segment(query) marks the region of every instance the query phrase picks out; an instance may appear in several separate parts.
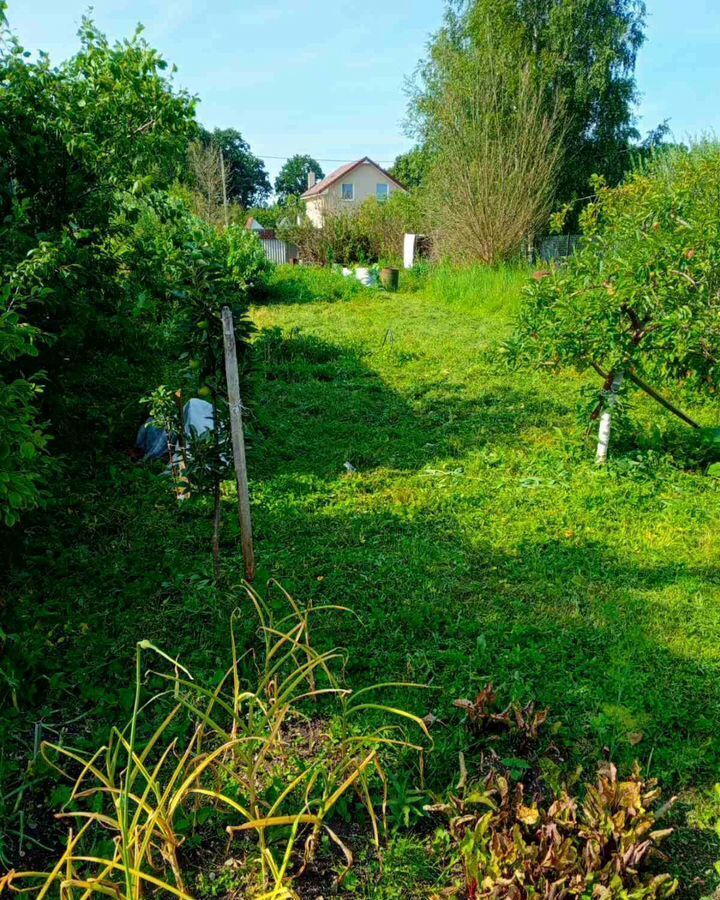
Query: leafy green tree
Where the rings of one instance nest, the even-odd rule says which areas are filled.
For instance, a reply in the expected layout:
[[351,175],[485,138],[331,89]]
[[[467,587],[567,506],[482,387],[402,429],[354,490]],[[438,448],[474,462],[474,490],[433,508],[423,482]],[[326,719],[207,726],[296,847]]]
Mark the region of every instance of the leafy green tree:
[[414,189],[420,187],[423,183],[431,165],[432,155],[427,145],[418,145],[407,152],[398,156],[389,171],[392,176],[408,189]]
[[717,199],[720,194],[720,146],[710,143],[662,154],[617,189],[597,181],[598,199],[583,212],[584,242],[582,248],[561,267],[533,284],[521,315],[518,332],[510,348],[548,365],[572,365],[581,370],[593,369],[602,374],[604,386],[590,398],[597,418],[617,404],[620,394],[631,385],[674,385],[715,395],[720,388],[720,220],[717,214]]
[[240,204],[244,208],[262,204],[271,192],[271,184],[264,162],[252,153],[249,144],[235,128],[221,129],[216,128],[212,132],[202,129],[201,138],[206,145],[212,144],[222,152],[227,172],[228,194],[229,201]]
[[286,161],[280,171],[275,181],[274,190],[281,203],[290,196],[298,196],[304,193],[308,187],[308,175],[313,172],[318,181],[324,178],[323,170],[317,161],[309,155],[296,154]]
[[591,174],[602,174],[610,184],[616,184],[630,166],[628,150],[638,136],[634,126],[633,106],[636,96],[634,72],[637,53],[644,40],[645,3],[641,0],[501,0],[458,0],[449,4],[444,25],[431,41],[428,58],[420,65],[410,108],[410,128],[431,151],[436,140],[435,127],[447,80],[461,77],[457,66],[447,64],[458,54],[472,54],[473,50],[489,44],[496,48],[501,64],[512,77],[521,78],[528,69],[545,98],[547,111],[560,103],[567,122],[564,165],[559,191],[561,201],[586,196]]

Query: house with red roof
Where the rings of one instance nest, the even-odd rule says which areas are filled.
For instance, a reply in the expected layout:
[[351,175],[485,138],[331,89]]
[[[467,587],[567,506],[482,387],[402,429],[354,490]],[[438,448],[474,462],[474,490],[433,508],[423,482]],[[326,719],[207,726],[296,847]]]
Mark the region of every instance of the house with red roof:
[[307,213],[310,220],[316,227],[322,227],[326,213],[330,210],[339,211],[356,209],[370,197],[374,197],[379,201],[386,201],[393,192],[407,190],[397,180],[368,157],[364,157],[356,162],[343,165],[317,183],[314,180],[314,173],[310,173],[308,179],[308,189],[300,198],[305,201]]

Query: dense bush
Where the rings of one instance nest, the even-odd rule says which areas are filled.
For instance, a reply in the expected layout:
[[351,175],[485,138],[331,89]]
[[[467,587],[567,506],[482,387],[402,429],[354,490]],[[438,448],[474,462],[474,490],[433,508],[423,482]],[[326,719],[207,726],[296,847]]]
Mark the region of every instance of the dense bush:
[[[114,427],[131,401],[125,389],[139,386],[139,376],[153,357],[155,335],[150,334],[147,308],[154,293],[156,262],[164,256],[156,235],[142,227],[147,192],[170,184],[183,161],[187,139],[194,128],[192,99],[174,91],[163,74],[166,63],[139,38],[113,46],[87,21],[82,22],[80,53],[56,69],[44,55],[32,63],[9,33],[4,30],[0,53],[0,268],[2,272],[2,406],[8,409],[4,439],[16,443],[19,452],[8,454],[16,462],[2,464],[1,477],[8,477],[13,467],[24,472],[23,486],[3,496],[6,523],[17,516],[11,510],[34,505],[45,440],[37,431],[37,420],[48,420],[55,436],[72,436],[81,420],[86,433],[89,419],[97,426],[95,441]],[[42,396],[35,385],[37,371],[46,373]]]
[[[5,523],[14,523],[19,509],[35,506],[46,440],[36,423],[45,421],[59,451],[76,451],[92,433],[92,445],[128,439],[139,419],[138,399],[162,379],[164,369],[177,355],[186,297],[209,277],[223,282],[224,296],[232,296],[234,307],[244,307],[248,293],[267,272],[267,264],[256,240],[237,227],[222,235],[193,216],[183,202],[168,193],[185,167],[188,142],[197,132],[193,99],[172,86],[165,61],[136,34],[131,40],[113,45],[85,19],[80,32],[81,50],[56,69],[43,54],[33,63],[7,30],[0,45],[0,268],[4,287],[0,296],[0,406],[6,411],[0,465],[0,493]],[[37,386],[39,372],[44,373],[42,395]]]
[[346,265],[372,262],[373,250],[369,235],[363,229],[358,215],[353,211],[327,209],[324,215],[323,228],[318,228],[306,217],[297,224],[285,225],[279,229],[279,236],[298,247],[300,258],[305,263],[320,265],[342,264]]
[[280,236],[296,245],[304,262],[322,265],[340,264],[345,265],[375,263],[380,261],[397,262],[402,258],[404,234],[408,232],[416,233],[422,230],[422,214],[417,196],[398,191],[392,194],[388,200],[378,201],[373,197],[368,198],[357,210],[350,211],[329,209],[325,211],[323,227],[318,229],[305,216],[299,224],[284,225],[280,229]]
[[10,373],[17,358],[34,356],[37,352],[35,345],[36,330],[28,327],[7,303],[7,286],[2,290],[5,297],[0,316],[0,420],[3,424],[0,430],[0,513],[5,526],[15,525],[21,511],[36,506],[41,498],[39,483],[45,466],[44,451],[47,439],[39,425],[35,399],[41,388],[37,376],[34,380]]
[[358,227],[369,239],[373,261],[401,262],[403,253],[403,241],[405,233],[421,233],[425,230],[422,206],[417,194],[394,191],[387,200],[379,201],[373,197],[365,201],[358,211]]

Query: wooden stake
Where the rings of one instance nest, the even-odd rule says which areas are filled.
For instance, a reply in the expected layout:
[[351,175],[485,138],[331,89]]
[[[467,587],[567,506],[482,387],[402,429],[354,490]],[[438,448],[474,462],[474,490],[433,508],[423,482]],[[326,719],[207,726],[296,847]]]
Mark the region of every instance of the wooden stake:
[[242,408],[233,317],[229,307],[223,307],[222,314],[226,376],[228,391],[234,464],[237,483],[242,550],[247,582],[252,582],[255,575],[255,563],[252,534],[252,527],[242,415]]

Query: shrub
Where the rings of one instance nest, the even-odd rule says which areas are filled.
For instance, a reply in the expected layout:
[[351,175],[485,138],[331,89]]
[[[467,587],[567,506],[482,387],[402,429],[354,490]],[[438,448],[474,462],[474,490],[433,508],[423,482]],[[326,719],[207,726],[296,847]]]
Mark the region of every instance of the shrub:
[[417,196],[396,191],[384,202],[370,196],[357,210],[325,209],[322,229],[315,227],[306,217],[298,224],[286,225],[280,229],[280,236],[298,246],[302,261],[321,265],[341,264],[346,265],[374,263],[381,261],[396,262],[402,258],[404,234],[408,232],[416,233],[422,230],[422,216],[420,204]]
[[403,242],[405,233],[421,233],[425,230],[423,211],[417,194],[394,191],[387,200],[379,201],[373,197],[368,198],[361,206],[357,213],[359,229],[368,237],[372,261],[401,262],[403,253]]
[[[191,483],[193,492],[210,494],[214,503],[213,551],[215,577],[220,576],[221,481],[231,478],[233,470],[233,456],[230,444],[230,421],[223,346],[222,308],[227,307],[231,310],[241,366],[252,326],[247,316],[249,291],[259,286],[271,267],[256,236],[235,225],[221,233],[198,220],[188,218],[179,232],[183,239],[181,251],[173,261],[169,273],[170,285],[177,299],[172,319],[174,357],[170,367],[178,380],[171,391],[164,384],[150,396],[150,417],[168,432],[179,436],[181,462],[171,465],[179,495],[185,500],[187,483]],[[214,428],[202,435],[191,434],[188,448],[182,412],[185,398],[199,396],[211,403]]]
[[371,262],[373,250],[369,236],[363,229],[358,215],[352,211],[327,209],[324,213],[323,228],[317,228],[308,218],[303,218],[300,223],[281,227],[278,232],[280,237],[296,245],[302,262],[325,266],[335,264],[347,265]]
[[[339,651],[317,652],[312,646],[309,626],[321,609],[302,608],[285,594],[286,606],[274,617],[267,602],[250,590],[247,603],[253,607],[260,623],[256,637],[249,636],[248,653],[239,653],[233,629],[231,665],[219,684],[198,684],[181,664],[144,640],[137,645],[133,716],[126,728],[113,728],[108,745],[89,756],[64,746],[43,746],[44,759],[75,785],[60,817],[74,823],[64,854],[48,873],[12,872],[0,879],[0,890],[40,882],[44,893],[73,893],[75,889],[130,898],[165,892],[184,899],[192,896],[188,868],[179,849],[183,843],[200,845],[206,854],[213,854],[218,828],[224,828],[240,866],[237,886],[242,896],[296,898],[292,885],[312,863],[323,836],[340,852],[344,862],[340,882],[353,863],[352,853],[331,825],[333,813],[343,803],[356,820],[364,814],[376,848],[384,827],[385,763],[402,750],[422,751],[403,734],[404,723],[427,735],[422,719],[378,702],[378,687],[353,692],[341,685],[334,671],[343,658]],[[150,652],[166,664],[169,672],[147,672],[157,688],[153,695],[144,688],[143,657]],[[387,716],[394,724],[370,727],[366,714]],[[241,626],[247,619],[247,610],[235,617]]]
[[438,94],[431,103],[431,144],[436,147],[425,182],[426,206],[438,255],[458,263],[498,263],[517,256],[524,240],[546,224],[555,191],[562,155],[562,128],[558,111],[548,112],[546,98],[528,71],[519,72],[489,39],[468,52],[448,46],[438,48],[435,61],[442,72]]
[[0,520],[7,526],[15,525],[22,511],[36,507],[41,502],[41,485],[46,463],[45,451],[47,438],[38,421],[36,398],[41,388],[38,375],[33,379],[10,375],[6,381],[5,373],[18,358],[34,356],[37,352],[35,342],[38,336],[37,330],[28,326],[7,302],[8,286],[1,292],[5,298],[0,313],[0,420],[2,424],[0,431]]
[[230,276],[239,290],[245,293],[249,292],[260,287],[273,269],[273,264],[268,260],[260,241],[254,233],[238,225],[231,225],[227,230],[224,239],[227,244],[227,260]]
[[[82,21],[80,52],[55,69],[44,56],[29,63],[22,49],[3,27],[0,44],[0,81],[3,91],[0,107],[0,275],[5,286],[0,294],[0,404],[12,409],[0,452],[0,487],[4,520],[8,524],[16,521],[18,511],[37,503],[45,441],[35,423],[42,418],[60,452],[127,440],[137,427],[139,398],[165,377],[181,351],[191,299],[204,290],[213,301],[220,296],[236,308],[241,340],[248,334],[243,322],[248,294],[270,270],[256,238],[233,226],[223,236],[190,214],[187,205],[167,192],[184,168],[188,140],[197,132],[192,98],[174,89],[164,60],[136,34],[131,40],[113,45],[87,20]],[[39,394],[37,372],[44,372],[43,393]]]
[[654,781],[645,781],[636,768],[628,779],[620,780],[613,765],[602,768],[595,785],[586,785],[582,802],[563,790],[548,803],[529,794],[522,783],[514,783],[496,772],[467,787],[462,797],[453,797],[450,802],[432,808],[449,817],[449,833],[459,853],[467,892],[471,900],[531,897],[569,898],[574,897],[612,898],[625,897],[640,900],[669,897],[677,891],[678,883],[667,874],[651,874],[647,865],[655,858],[664,858],[657,847],[672,830],[656,828],[654,808],[660,793]]
[[[10,408],[0,456],[0,484],[10,485],[3,500],[5,524],[15,522],[19,510],[37,503],[45,441],[36,424],[43,419],[61,451],[65,440],[86,442],[90,432],[95,443],[123,430],[130,412],[135,425],[137,393],[143,390],[142,375],[155,364],[155,349],[162,337],[158,322],[166,310],[155,288],[157,260],[165,257],[158,238],[143,228],[143,197],[170,184],[182,165],[188,138],[194,129],[192,99],[174,90],[165,75],[166,62],[139,37],[111,46],[87,19],[82,22],[80,52],[55,69],[43,54],[33,63],[3,25],[0,39],[0,275],[4,288],[0,293],[2,405]],[[38,389],[39,373],[44,373],[42,395]]]

